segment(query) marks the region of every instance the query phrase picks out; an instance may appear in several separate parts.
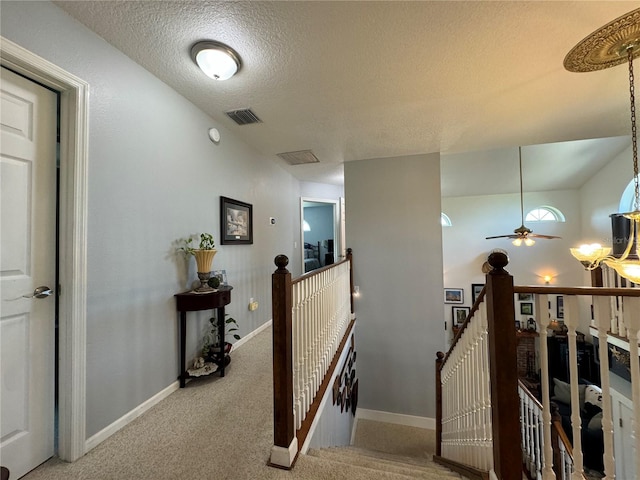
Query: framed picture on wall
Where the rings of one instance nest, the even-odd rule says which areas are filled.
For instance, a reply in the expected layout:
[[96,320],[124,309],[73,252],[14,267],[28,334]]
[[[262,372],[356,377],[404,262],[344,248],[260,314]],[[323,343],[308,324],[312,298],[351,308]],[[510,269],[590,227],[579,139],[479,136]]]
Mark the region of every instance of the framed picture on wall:
[[464,323],[466,319],[470,312],[470,307],[456,307],[452,307],[452,312],[453,320],[454,324],[460,325]]
[[563,296],[557,296],[556,300],[557,314],[557,319],[563,319],[564,317],[564,309]]
[[523,315],[533,315],[533,303],[527,302],[522,302],[524,303],[520,303],[520,313]]
[[532,302],[533,300],[533,294],[529,293],[518,293],[518,300],[521,301]]
[[253,244],[253,232],[252,205],[247,203],[220,196],[221,244]]
[[472,293],[472,302],[474,305],[481,292],[484,287],[484,284],[473,284],[471,285]]
[[444,288],[444,303],[464,304],[464,290],[460,288]]

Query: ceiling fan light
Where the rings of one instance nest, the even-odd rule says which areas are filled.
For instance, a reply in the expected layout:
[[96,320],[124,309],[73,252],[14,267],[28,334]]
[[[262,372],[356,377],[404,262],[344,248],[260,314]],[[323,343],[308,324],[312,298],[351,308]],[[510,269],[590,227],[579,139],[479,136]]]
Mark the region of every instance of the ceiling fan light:
[[241,63],[238,54],[231,48],[219,42],[211,41],[203,41],[195,44],[191,50],[191,56],[194,61],[207,76],[215,80],[221,81],[229,79],[240,69]]
[[535,244],[535,240],[532,239],[528,237],[524,239],[524,242],[526,246],[533,246]]
[[517,238],[512,241],[512,243],[513,245],[518,247],[522,245],[522,238]]

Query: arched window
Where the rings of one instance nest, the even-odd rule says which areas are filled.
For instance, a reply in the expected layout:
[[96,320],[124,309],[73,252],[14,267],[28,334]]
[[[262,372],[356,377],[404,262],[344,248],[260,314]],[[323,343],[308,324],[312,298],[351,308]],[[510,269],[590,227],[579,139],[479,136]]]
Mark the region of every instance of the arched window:
[[452,226],[452,223],[449,217],[443,212],[441,212],[441,225],[444,227],[448,227]]
[[630,212],[635,210],[634,200],[635,198],[635,186],[633,178],[627,186],[622,194],[619,206],[619,212]]
[[535,208],[528,212],[525,218],[525,222],[543,222],[547,221],[552,222],[565,222],[565,218],[561,211],[553,207],[547,206],[541,206]]

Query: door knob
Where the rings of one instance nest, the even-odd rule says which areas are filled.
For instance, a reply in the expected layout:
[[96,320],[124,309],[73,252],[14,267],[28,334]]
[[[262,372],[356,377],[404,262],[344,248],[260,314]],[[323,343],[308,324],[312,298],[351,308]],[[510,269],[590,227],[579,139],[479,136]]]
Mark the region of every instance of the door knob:
[[54,292],[47,286],[39,286],[41,287],[37,287],[31,295],[23,295],[23,298],[45,298],[53,294]]

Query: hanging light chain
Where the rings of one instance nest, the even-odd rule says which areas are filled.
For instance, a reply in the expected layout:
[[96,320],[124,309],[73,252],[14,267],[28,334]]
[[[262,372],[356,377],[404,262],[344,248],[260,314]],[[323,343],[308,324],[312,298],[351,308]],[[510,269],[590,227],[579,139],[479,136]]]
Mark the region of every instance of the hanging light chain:
[[637,141],[636,116],[635,107],[633,60],[633,53],[634,48],[631,45],[627,50],[629,70],[629,74],[631,115],[632,137],[633,166],[634,174],[634,210],[636,211],[640,210],[640,188],[638,176],[638,164]]

